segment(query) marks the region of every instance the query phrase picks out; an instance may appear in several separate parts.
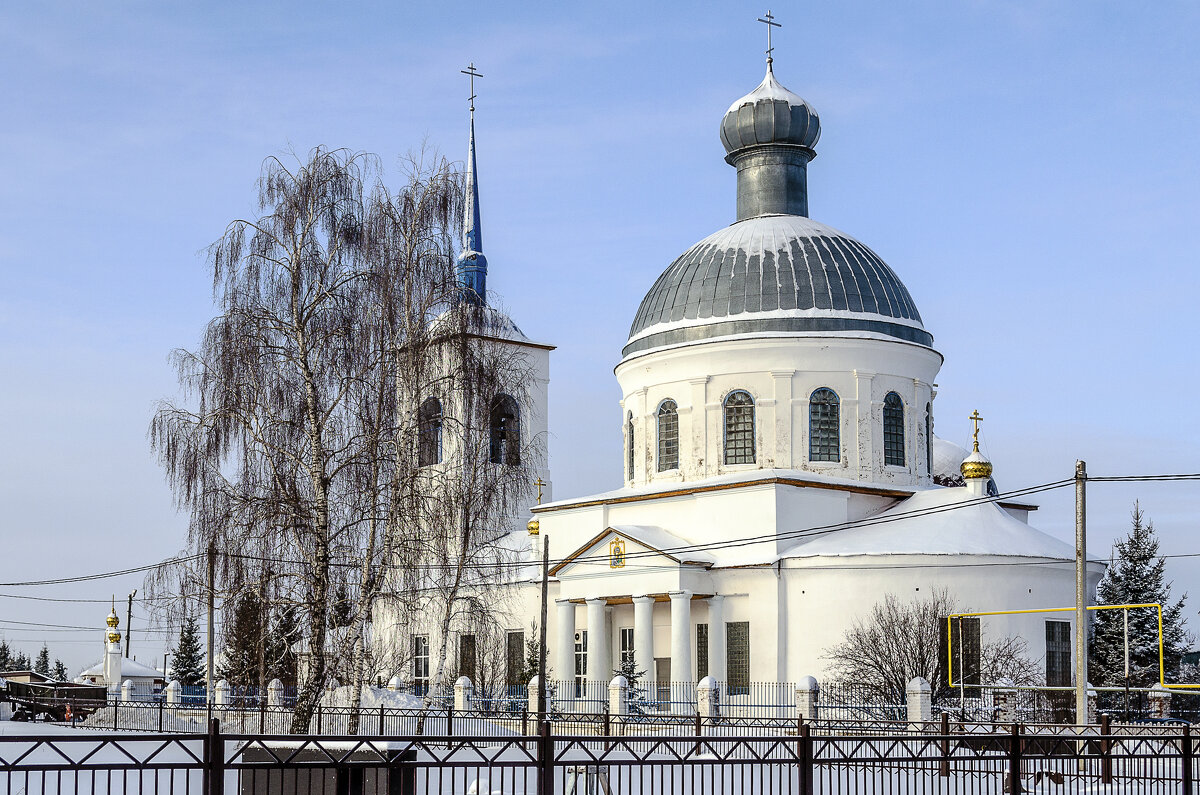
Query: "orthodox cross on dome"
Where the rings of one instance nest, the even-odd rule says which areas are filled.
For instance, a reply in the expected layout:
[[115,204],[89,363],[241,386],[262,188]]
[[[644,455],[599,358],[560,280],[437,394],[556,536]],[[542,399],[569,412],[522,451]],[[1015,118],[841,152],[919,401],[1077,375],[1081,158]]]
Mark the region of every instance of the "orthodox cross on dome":
[[773,60],[772,55],[773,51],[772,38],[772,27],[783,27],[780,23],[775,22],[771,11],[768,8],[765,17],[760,17],[757,21],[765,24],[767,29],[767,47],[766,51],[767,59],[767,63],[771,64]]
[[475,109],[474,104],[474,100],[476,96],[474,88],[474,80],[476,77],[483,78],[482,74],[478,72],[472,62],[466,70],[460,70],[460,73],[470,76],[470,85],[469,110],[473,113]]
[[978,439],[979,429],[979,424],[983,419],[979,414],[978,410],[976,409],[969,418],[973,424],[973,446],[974,452],[979,452],[979,443]]
[[533,483],[537,488],[538,491],[537,496],[537,504],[540,505],[542,501],[543,495],[543,488],[546,484],[539,476]]

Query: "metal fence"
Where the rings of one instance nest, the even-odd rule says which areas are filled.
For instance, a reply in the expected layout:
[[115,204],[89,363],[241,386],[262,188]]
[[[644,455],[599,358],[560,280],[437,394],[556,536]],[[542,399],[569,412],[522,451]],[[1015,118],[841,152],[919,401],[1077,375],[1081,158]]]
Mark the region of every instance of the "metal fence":
[[835,793],[980,793],[1094,792],[1194,795],[1195,744],[1189,728],[1126,733],[1016,726],[997,731],[883,731],[855,736],[819,733],[811,724],[799,724],[794,735],[715,736],[707,731],[647,738],[557,734],[546,721],[533,735],[511,737],[473,736],[455,732],[424,737],[392,738],[225,734],[215,721],[200,735],[79,733],[36,736],[0,735],[0,791],[38,795],[87,792],[92,795],[172,792],[190,795],[288,795],[306,793],[335,795],[435,793],[508,793],[580,795],[587,793],[694,793],[831,795]]

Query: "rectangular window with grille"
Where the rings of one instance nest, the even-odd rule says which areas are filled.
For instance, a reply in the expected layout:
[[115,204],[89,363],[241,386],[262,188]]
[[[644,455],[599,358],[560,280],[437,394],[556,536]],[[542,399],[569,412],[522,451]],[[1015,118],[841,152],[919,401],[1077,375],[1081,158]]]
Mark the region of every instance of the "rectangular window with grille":
[[838,462],[841,458],[839,421],[839,405],[837,395],[830,390],[822,388],[816,391],[810,399],[809,415],[809,460],[817,462]]
[[1046,686],[1070,686],[1072,682],[1072,653],[1071,624],[1067,621],[1047,620],[1045,624],[1046,636]]
[[727,652],[727,691],[729,695],[743,695],[749,693],[750,662],[750,643],[749,622],[726,622]]
[[667,400],[663,403],[658,412],[658,472],[674,470],[679,468],[679,433],[678,414],[674,401]]
[[697,652],[696,656],[697,674],[697,681],[709,675],[709,638],[708,633],[709,625],[706,623],[697,623]]
[[632,664],[634,657],[634,633],[633,628],[629,627],[619,629],[620,647],[620,661],[621,665]]
[[[943,677],[951,677],[955,686],[964,685],[967,698],[978,698],[981,694],[979,686],[981,679],[981,634],[980,619],[976,617],[956,617],[950,621],[951,669],[943,673]],[[939,620],[939,630],[940,660],[946,660],[948,653],[946,646],[946,618]]]
[[459,656],[458,675],[467,677],[476,683],[476,636],[472,634],[461,634],[459,638]]
[[525,656],[525,640],[523,631],[511,631],[507,632],[506,645],[507,681],[508,685],[522,685],[527,684],[524,680]]
[[575,695],[577,699],[583,696],[587,674],[587,655],[588,649],[587,630],[576,631],[575,644]]
[[754,415],[755,408],[750,396],[743,392],[732,394],[725,402],[725,433],[724,464],[755,464]]
[[413,679],[414,685],[418,690],[418,694],[423,694],[428,684],[430,664],[429,649],[429,639],[427,635],[415,635],[413,639]]

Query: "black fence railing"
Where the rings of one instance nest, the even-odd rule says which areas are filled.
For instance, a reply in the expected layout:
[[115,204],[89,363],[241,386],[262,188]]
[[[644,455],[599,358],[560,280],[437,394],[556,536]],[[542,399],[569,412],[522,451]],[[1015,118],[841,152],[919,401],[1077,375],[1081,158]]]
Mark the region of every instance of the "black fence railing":
[[1188,727],[1131,734],[1015,725],[987,731],[956,732],[891,730],[858,735],[820,734],[812,724],[797,724],[795,734],[714,735],[702,724],[695,732],[664,735],[655,738],[558,734],[547,721],[525,736],[474,736],[456,731],[424,737],[355,737],[226,734],[215,720],[200,734],[62,734],[38,736],[0,735],[0,789],[32,795],[171,792],[192,795],[308,795],[408,795],[418,793],[540,793],[726,793],[730,795],[843,793],[999,793],[1086,792],[1195,795],[1196,743]]

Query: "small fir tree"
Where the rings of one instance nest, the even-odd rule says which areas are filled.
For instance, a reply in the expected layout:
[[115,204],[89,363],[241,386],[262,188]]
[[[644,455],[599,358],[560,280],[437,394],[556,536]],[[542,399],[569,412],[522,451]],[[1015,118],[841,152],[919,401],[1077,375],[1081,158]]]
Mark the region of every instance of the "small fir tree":
[[263,638],[263,614],[262,605],[256,593],[250,590],[235,601],[232,620],[226,626],[226,645],[218,672],[220,677],[226,679],[232,684],[245,685],[257,684],[258,678],[259,648]]
[[[1165,578],[1165,559],[1159,555],[1159,542],[1152,523],[1144,516],[1139,504],[1135,503],[1130,534],[1115,544],[1115,554],[1097,590],[1097,604],[1107,605],[1159,603],[1163,605],[1163,658],[1168,681],[1176,677],[1190,638],[1183,625],[1182,615],[1186,593],[1177,602],[1171,603],[1171,584]],[[1089,650],[1089,678],[1095,685],[1118,686],[1124,683],[1124,610],[1101,610],[1094,613]],[[1156,610],[1150,609],[1129,610],[1130,685],[1148,686],[1158,682],[1158,631]]]
[[55,681],[64,682],[68,681],[69,676],[68,671],[65,665],[61,660],[56,658],[53,667],[51,676]]
[[5,640],[0,640],[0,671],[12,670],[12,652],[9,646]]
[[174,678],[182,685],[192,686],[204,683],[206,670],[205,658],[200,644],[198,622],[193,614],[185,613],[181,620],[179,639],[172,655],[172,665]]
[[628,706],[629,714],[638,715],[644,714],[650,709],[650,702],[647,696],[645,685],[643,681],[646,675],[646,671],[636,669],[634,658],[630,656],[621,661],[620,666],[613,670],[613,676],[623,676],[627,681],[629,689],[628,700]]
[[33,671],[49,678],[51,674],[51,666],[49,653],[47,645],[43,644],[34,664]]
[[23,652],[17,652],[13,655],[12,660],[11,669],[23,671],[31,669],[31,662],[29,657]]
[[[540,663],[540,653],[541,649],[540,638],[537,623],[531,623],[526,642],[526,651],[523,676],[522,682],[527,684],[533,677],[538,675]],[[548,682],[552,681],[551,668],[547,658],[546,678]]]

